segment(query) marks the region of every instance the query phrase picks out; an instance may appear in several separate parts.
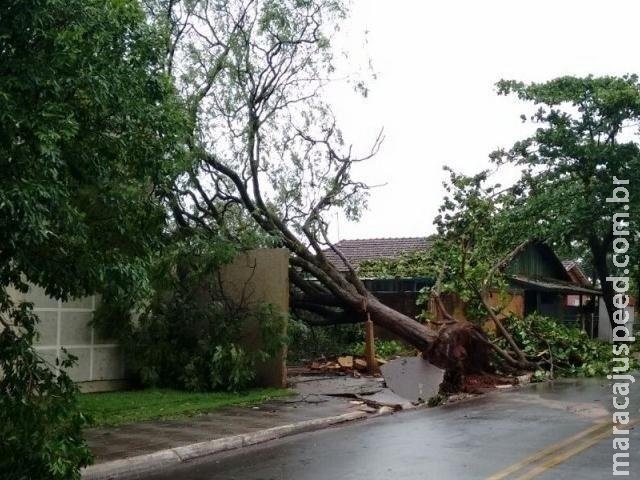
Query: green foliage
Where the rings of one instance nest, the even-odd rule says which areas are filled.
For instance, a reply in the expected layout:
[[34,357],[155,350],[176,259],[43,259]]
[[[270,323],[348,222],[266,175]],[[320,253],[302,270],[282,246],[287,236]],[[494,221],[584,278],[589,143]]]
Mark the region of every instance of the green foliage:
[[364,260],[358,267],[358,272],[360,276],[370,278],[400,278],[433,277],[437,275],[429,251],[421,251],[423,250],[401,254],[401,255],[395,258],[386,258],[374,260]]
[[229,392],[214,392],[198,393],[170,390],[147,389],[136,391],[113,392],[92,394],[83,394],[79,396],[79,409],[90,418],[92,426],[112,426],[128,423],[152,420],[182,418],[231,406],[255,404],[291,394],[289,390],[270,388],[252,389],[241,393]]
[[[176,388],[194,391],[228,390],[235,391],[247,388],[254,379],[256,362],[270,358],[285,342],[282,326],[285,322],[280,312],[269,304],[249,305],[235,302],[225,296],[215,272],[190,268],[197,263],[197,259],[181,256],[178,265],[166,271],[162,281],[157,283],[150,303],[138,318],[133,319],[130,312],[122,308],[122,303],[107,303],[95,320],[99,328],[110,328],[119,323],[119,338],[125,350],[129,368],[143,386]],[[256,350],[244,348],[257,340],[261,348]]]
[[2,4],[0,15],[0,169],[0,285],[19,283],[21,275],[44,288],[52,296],[81,295],[95,291],[106,283],[135,284],[141,263],[149,248],[156,246],[165,218],[164,209],[158,200],[182,166],[180,149],[182,127],[185,121],[169,79],[159,71],[161,35],[146,22],[138,1],[133,0],[10,0]]
[[[511,317],[504,322],[505,326],[518,344],[529,358],[543,361],[543,370],[549,370],[552,364],[556,375],[569,376],[581,376],[588,377],[609,374],[611,370],[612,360],[615,356],[612,352],[612,346],[610,342],[603,342],[596,339],[592,339],[584,332],[577,328],[564,325],[553,319],[537,315],[531,315],[525,318]],[[503,348],[508,348],[506,342],[502,338],[496,339],[496,343]],[[637,360],[633,359],[631,369],[638,368]]]
[[0,477],[7,480],[38,479],[67,480],[80,479],[78,468],[89,464],[92,458],[90,451],[82,439],[81,430],[87,421],[79,411],[76,398],[77,388],[65,371],[73,365],[75,359],[65,353],[55,366],[47,365],[34,349],[33,345],[36,335],[37,318],[32,312],[32,305],[25,303],[15,306],[4,296],[0,305],[4,313],[0,330],[0,401]]
[[32,349],[36,319],[25,305],[15,310],[6,299],[9,285],[23,292],[28,282],[42,286],[48,295],[64,299],[110,288],[126,290],[144,279],[148,252],[159,246],[166,216],[162,200],[176,175],[184,168],[182,129],[187,123],[169,78],[161,72],[162,35],[146,21],[138,0],[7,0],[0,5],[0,217],[0,315],[12,316],[20,331],[14,335],[6,329],[2,334],[2,365],[0,458],[2,478],[79,478],[78,470],[90,457],[79,433],[83,420],[74,403],[75,388],[64,371],[72,364],[67,358],[56,366],[58,377],[49,372]]
[[[270,357],[285,343],[282,314],[269,304],[249,304],[249,300],[236,302],[226,296],[218,276],[219,269],[236,257],[239,248],[253,246],[259,241],[264,242],[265,238],[254,235],[244,239],[245,245],[229,240],[216,232],[179,229],[165,243],[165,248],[157,252],[148,260],[144,284],[127,291],[120,289],[107,291],[94,318],[94,326],[106,334],[115,332],[125,351],[130,372],[143,386],[184,389],[194,391],[229,390],[237,391],[249,387],[254,379],[256,362]],[[255,338],[260,341],[260,349],[256,351],[245,349],[246,340]]]
[[488,314],[480,299],[481,292],[504,291],[507,280],[502,262],[516,247],[526,240],[531,231],[513,209],[514,197],[511,192],[489,181],[489,172],[484,171],[474,176],[465,176],[445,167],[450,179],[444,183],[446,194],[434,222],[439,233],[431,238],[432,242],[429,250],[409,253],[394,259],[365,262],[359,272],[366,276],[424,276],[437,279],[433,286],[422,290],[418,298],[418,305],[425,305],[436,289],[439,294],[456,294],[465,305],[467,318],[471,320],[485,320]]
[[[364,331],[361,324],[321,326],[312,327],[297,319],[290,319],[288,327],[288,360],[292,362],[304,362],[324,357],[333,357],[341,355],[354,355],[363,356],[365,347],[364,338]],[[400,355],[414,355],[413,349],[396,340],[388,340],[375,338],[376,356],[385,359]]]
[[435,407],[446,404],[447,400],[447,395],[440,393],[439,393],[427,399],[427,406],[430,407]]
[[288,350],[287,357],[290,362],[303,362],[322,357],[329,357],[351,353],[356,345],[360,345],[364,340],[364,332],[361,325],[309,326],[301,320],[291,318],[288,325]]
[[[389,340],[377,338],[374,340],[375,346],[375,350],[376,356],[385,360],[397,356],[407,356],[415,354],[415,350],[412,348],[396,340]],[[354,355],[363,356],[365,352],[365,342],[361,342],[351,346],[348,352]]]
[[[176,292],[167,299],[156,300],[148,311],[140,317],[129,333],[127,338],[122,339],[128,359],[128,364],[144,386],[176,388],[197,391],[227,390],[234,391],[246,389],[254,379],[256,362],[268,359],[284,344],[284,339],[276,334],[275,325],[284,321],[268,304],[255,309],[237,306],[223,306],[220,300],[211,297],[205,302],[196,294]],[[248,325],[260,325],[261,333],[257,336],[262,341],[260,350],[245,349],[243,340],[253,336],[248,330]]]

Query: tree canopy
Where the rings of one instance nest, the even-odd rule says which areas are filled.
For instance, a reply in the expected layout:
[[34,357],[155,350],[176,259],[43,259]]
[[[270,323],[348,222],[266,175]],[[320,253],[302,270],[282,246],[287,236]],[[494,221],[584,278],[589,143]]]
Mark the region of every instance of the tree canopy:
[[43,286],[53,296],[79,295],[93,291],[112,279],[124,285],[135,276],[137,260],[147,254],[147,247],[156,242],[166,216],[159,200],[170,184],[180,160],[180,132],[185,120],[181,113],[169,79],[159,66],[162,35],[145,21],[144,14],[137,1],[78,1],[34,0],[4,2],[0,24],[0,194],[0,287],[20,283],[21,278]]
[[[534,122],[538,127],[533,135],[515,143],[510,149],[493,152],[492,157],[497,164],[511,163],[523,169],[522,177],[512,191],[518,198],[518,214],[528,220],[529,232],[539,238],[548,238],[561,248],[593,264],[612,322],[614,309],[612,284],[606,278],[624,271],[612,264],[613,243],[615,238],[613,220],[620,222],[619,230],[630,232],[624,237],[630,242],[632,257],[629,268],[631,274],[638,277],[637,239],[636,226],[628,224],[640,214],[640,193],[634,186],[640,183],[640,149],[638,143],[638,126],[640,119],[640,85],[635,74],[619,77],[563,77],[542,83],[525,84],[514,81],[500,81],[497,86],[500,95],[514,94],[520,99],[534,104],[538,109],[528,117],[523,115],[521,120]],[[605,201],[612,196],[615,178],[630,182],[628,209],[621,210],[622,204]]]

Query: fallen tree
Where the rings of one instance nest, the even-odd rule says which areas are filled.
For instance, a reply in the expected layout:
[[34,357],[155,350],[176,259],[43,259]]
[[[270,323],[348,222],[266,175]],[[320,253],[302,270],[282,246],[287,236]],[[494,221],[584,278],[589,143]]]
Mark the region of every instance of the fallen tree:
[[508,276],[505,272],[514,259],[537,240],[529,237],[530,231],[518,210],[514,208],[515,197],[512,190],[488,183],[489,172],[484,171],[474,176],[465,176],[445,167],[450,176],[444,186],[447,192],[434,223],[438,230],[429,250],[409,253],[398,259],[386,259],[364,263],[361,267],[364,275],[376,277],[378,272],[394,272],[399,276],[436,278],[435,285],[426,291],[423,300],[432,302],[440,320],[429,319],[433,325],[457,325],[461,323],[447,309],[443,300],[444,295],[454,296],[464,306],[465,316],[477,325],[493,325],[494,341],[483,340],[498,359],[496,363],[502,370],[535,370],[548,364],[547,359],[525,352],[523,344],[518,342],[503,323],[503,319],[510,315],[506,310],[510,297],[508,290]]
[[[366,289],[351,266],[345,276],[324,255],[329,248],[350,265],[329,238],[327,221],[338,208],[355,220],[366,203],[369,186],[352,178],[353,167],[375,155],[382,141],[382,131],[375,137],[372,147],[358,156],[345,144],[328,105],[323,100],[323,92],[337,69],[330,40],[346,13],[344,6],[334,0],[282,1],[240,0],[223,2],[162,2],[150,11],[155,20],[166,25],[166,70],[172,73],[193,120],[193,134],[187,142],[195,165],[176,185],[170,204],[177,225],[185,229],[197,229],[213,235],[237,235],[239,225],[264,232],[268,244],[286,247],[291,252],[290,267],[293,309],[323,314],[325,323],[371,320],[417,348],[434,363],[453,372],[478,372],[489,368],[490,343],[480,328],[464,320],[436,326],[423,324],[383,304]],[[361,80],[348,78],[354,88],[365,91]]]

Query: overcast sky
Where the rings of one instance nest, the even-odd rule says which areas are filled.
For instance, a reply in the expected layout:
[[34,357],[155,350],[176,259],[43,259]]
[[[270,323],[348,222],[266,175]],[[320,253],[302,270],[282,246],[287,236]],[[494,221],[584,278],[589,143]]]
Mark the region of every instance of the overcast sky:
[[[569,0],[503,1],[354,0],[351,15],[338,44],[351,52],[354,61],[370,57],[377,79],[369,83],[370,91],[367,99],[360,98],[344,85],[333,85],[330,99],[348,142],[362,149],[372,142],[380,128],[384,127],[386,138],[378,156],[357,170],[358,177],[372,184],[387,184],[372,191],[368,210],[358,224],[352,224],[341,218],[332,225],[334,239],[410,236],[426,235],[435,231],[432,222],[443,197],[444,164],[469,174],[488,167],[488,154],[499,147],[507,147],[526,135],[529,127],[521,124],[519,116],[531,109],[513,98],[497,97],[493,84],[502,78],[530,81],[542,81],[564,75],[618,75],[640,71],[640,38],[638,34],[640,3],[634,0],[586,1]],[[515,173],[497,173],[496,178],[506,184]]]

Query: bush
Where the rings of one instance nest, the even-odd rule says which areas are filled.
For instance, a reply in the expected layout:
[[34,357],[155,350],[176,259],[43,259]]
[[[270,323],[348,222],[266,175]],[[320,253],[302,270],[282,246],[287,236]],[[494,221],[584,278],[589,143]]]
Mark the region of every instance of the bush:
[[7,480],[16,479],[38,479],[71,480],[80,478],[79,469],[91,462],[91,453],[81,435],[81,431],[86,422],[77,405],[77,388],[64,370],[73,365],[75,359],[68,355],[55,365],[58,374],[38,355],[33,346],[36,335],[35,328],[38,319],[32,312],[32,305],[25,303],[15,306],[4,296],[0,301],[0,311],[3,316],[4,328],[0,326],[0,443],[0,478]]
[[[333,357],[346,354],[350,355],[363,356],[365,347],[364,330],[362,324],[322,326],[313,327],[306,324],[301,320],[293,319],[289,321],[288,332],[289,343],[288,350],[288,360],[292,362],[301,362],[310,361],[322,357]],[[387,340],[375,338],[376,357],[385,359],[400,355],[414,355],[414,349],[396,340]]]
[[[531,315],[524,318],[511,317],[504,322],[505,326],[526,355],[530,358],[541,361],[541,365],[545,370],[549,370],[553,367],[554,371],[565,376],[583,376],[587,377],[607,374],[611,372],[612,359],[616,356],[612,353],[612,344],[595,339],[591,339],[585,332],[577,328],[564,325],[556,320],[538,315]],[[503,338],[496,340],[500,347],[509,348]],[[638,364],[637,359],[631,358],[632,369],[637,368]],[[540,372],[536,377],[542,377]]]
[[357,324],[347,325],[317,326],[313,327],[306,324],[300,319],[291,319],[288,326],[288,360],[293,363],[309,361],[323,356],[330,357],[351,352],[355,344],[364,341],[364,332],[362,326]]
[[[129,323],[126,335],[121,338],[131,372],[143,386],[175,388],[193,391],[212,391],[217,390],[238,391],[250,387],[255,377],[256,362],[268,359],[285,343],[280,330],[283,320],[281,314],[270,305],[264,304],[250,308],[245,306],[232,304],[228,299],[222,300],[215,290],[203,290],[188,285],[173,292],[165,292],[158,294],[147,311],[134,322]],[[243,346],[256,340],[261,344],[261,350],[247,350]],[[247,326],[259,325],[259,331],[255,332]]]
[[[397,356],[410,356],[415,355],[415,349],[404,344],[396,340],[386,340],[377,338],[375,341],[375,350],[377,358],[388,359]],[[355,355],[363,356],[365,351],[365,343],[361,342],[352,346],[349,352]]]

